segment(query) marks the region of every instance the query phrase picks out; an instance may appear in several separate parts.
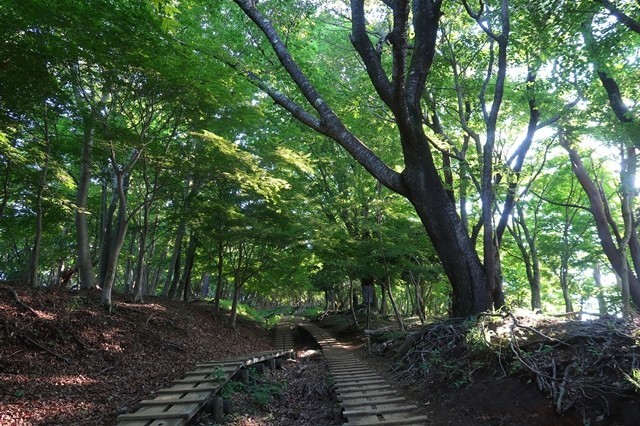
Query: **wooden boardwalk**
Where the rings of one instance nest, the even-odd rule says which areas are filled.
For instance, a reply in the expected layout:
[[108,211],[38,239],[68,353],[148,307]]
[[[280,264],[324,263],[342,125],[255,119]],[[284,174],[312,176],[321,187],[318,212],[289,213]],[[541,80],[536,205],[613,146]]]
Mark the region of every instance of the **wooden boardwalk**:
[[336,397],[342,409],[342,414],[345,420],[345,425],[424,425],[428,419],[426,416],[415,415],[414,410],[418,407],[407,403],[405,398],[398,395],[396,391],[382,378],[346,349],[342,348],[340,344],[327,333],[316,325],[305,323],[300,326],[311,333],[321,347],[333,379]]
[[220,390],[223,385],[234,376],[253,365],[264,363],[268,364],[270,368],[275,368],[275,364],[278,359],[289,358],[293,355],[292,349],[280,349],[278,350],[266,351],[215,361],[198,364],[195,369],[186,373],[184,378],[174,381],[171,387],[159,390],[156,398],[140,401],[138,409],[134,412],[118,416],[118,425],[125,426],[175,426],[184,425],[200,411]]
[[294,343],[293,330],[297,327],[290,319],[285,319],[278,323],[275,329],[274,338],[274,348],[282,350],[290,350],[294,348]]

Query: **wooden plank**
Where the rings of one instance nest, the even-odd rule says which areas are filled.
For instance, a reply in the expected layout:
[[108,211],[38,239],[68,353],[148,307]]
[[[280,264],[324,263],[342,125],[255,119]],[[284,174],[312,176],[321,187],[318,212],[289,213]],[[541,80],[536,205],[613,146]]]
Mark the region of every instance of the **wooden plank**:
[[125,420],[123,421],[118,421],[117,425],[120,426],[146,426],[150,422],[147,420]]
[[408,417],[401,419],[385,419],[381,420],[376,417],[378,416],[372,416],[368,418],[357,419],[351,420],[347,424],[354,426],[386,425],[389,426],[422,426],[428,422],[428,416],[418,416]]
[[378,390],[374,391],[360,390],[337,390],[336,393],[339,397],[339,399],[343,400],[351,398],[361,398],[367,396],[373,397],[377,397],[389,395],[393,395],[397,394],[397,391],[391,389],[389,390]]
[[341,407],[346,410],[361,406],[365,406],[373,404],[383,404],[405,402],[407,398],[398,396],[396,397],[379,397],[361,398],[357,398],[349,400],[344,401],[340,403]]
[[350,418],[350,417],[368,414],[369,415],[379,415],[401,413],[406,413],[412,411],[418,407],[414,405],[407,405],[387,404],[383,405],[370,407],[361,407],[358,409],[352,410],[348,410],[343,411],[343,416]]
[[180,379],[172,381],[173,384],[186,384],[207,383],[219,383],[227,381],[225,377],[205,377],[203,374],[199,377],[191,377],[183,379]]
[[333,376],[348,376],[369,375],[374,375],[378,377],[382,377],[381,376],[377,374],[377,373],[370,369],[356,369],[354,370],[349,370],[339,371],[331,370],[330,373]]
[[334,377],[350,377],[367,376],[371,376],[382,377],[372,370],[368,369],[359,369],[354,371],[330,371],[330,375]]
[[223,368],[232,366],[236,366],[240,367],[245,365],[245,363],[238,361],[234,361],[230,362],[207,363],[196,364],[196,368],[198,369],[205,368],[209,368],[214,369],[218,367]]
[[327,360],[327,365],[329,365],[331,370],[348,370],[354,368],[359,369],[363,369],[372,370],[368,366],[364,366],[362,362],[355,362],[349,365],[337,364],[331,365],[331,362]]
[[368,380],[381,379],[381,377],[375,374],[371,373],[364,373],[357,375],[331,375],[334,382],[343,382],[351,380]]
[[218,385],[203,384],[202,386],[195,387],[187,385],[176,385],[169,388],[163,389],[158,390],[158,393],[162,394],[163,393],[176,393],[197,392],[208,391],[213,392],[217,392],[221,387]]
[[386,379],[376,375],[368,374],[363,376],[350,376],[334,377],[335,382],[339,383],[343,385],[350,383],[357,384],[369,384],[366,382],[386,383]]
[[334,386],[340,389],[352,387],[356,386],[375,385],[385,385],[386,383],[385,379],[377,378],[379,379],[363,380],[339,381]]
[[350,367],[333,367],[329,366],[329,370],[331,374],[347,374],[366,373],[364,372],[371,373],[375,373],[371,368],[355,365]]
[[[191,376],[208,375],[217,374],[214,372],[215,368],[207,368],[205,369],[198,369],[186,372],[184,376]],[[223,367],[218,367],[220,372],[227,374],[232,374],[242,367],[238,366],[225,366]]]
[[352,386],[354,385],[347,386],[343,386],[337,387],[337,390],[341,392],[356,391],[364,390],[365,391],[386,390],[390,390],[393,388],[388,384],[377,384],[375,385]]
[[[138,426],[142,425],[146,425],[150,422],[154,420],[153,413],[156,413],[157,407],[143,406],[134,412],[139,418],[129,419],[125,418],[133,413],[122,414],[117,417],[118,425],[134,426],[134,424]],[[183,424],[187,424],[188,418],[180,417],[176,419]],[[163,407],[167,407],[164,404]]]
[[207,400],[211,394],[209,391],[204,393],[188,393],[185,397],[181,398],[177,398],[171,394],[159,395],[157,398],[140,401],[138,404],[143,405],[171,405],[180,404],[199,403],[204,404]]
[[160,420],[156,420],[148,425],[149,426],[186,426],[189,420],[187,419],[162,419]]
[[342,372],[346,372],[350,371],[359,370],[361,371],[368,370],[370,371],[372,369],[367,369],[367,367],[363,367],[361,363],[355,363],[347,365],[346,364],[342,364],[338,365],[327,362],[328,368],[329,366],[330,371]]
[[364,394],[356,392],[350,392],[337,395],[338,402],[342,404],[347,404],[353,401],[357,401],[366,398],[367,400],[374,399],[372,400],[387,398],[393,398],[398,397],[397,391],[391,390],[393,391],[380,391],[377,393],[366,393]]
[[201,407],[201,404],[190,404],[186,405],[175,405],[165,412],[164,408],[155,406],[148,407],[144,407],[136,412],[135,413],[123,414],[117,417],[118,419],[125,420],[140,420],[147,419],[152,420],[178,418],[176,419],[184,418],[188,419],[197,413]]

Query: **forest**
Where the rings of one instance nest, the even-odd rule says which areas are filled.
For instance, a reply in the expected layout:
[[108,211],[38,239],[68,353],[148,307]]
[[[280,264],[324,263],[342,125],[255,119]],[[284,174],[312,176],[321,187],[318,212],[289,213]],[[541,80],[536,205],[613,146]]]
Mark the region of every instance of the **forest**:
[[637,176],[640,22],[639,3],[630,0],[538,1],[510,0],[252,1],[132,0],[56,1],[2,0],[0,7],[0,281],[40,288],[97,289],[103,306],[110,311],[114,291],[141,303],[150,295],[187,301],[195,298],[232,301],[232,326],[238,302],[257,307],[325,305],[346,310],[362,302],[362,287],[374,288],[374,307],[397,316],[417,315],[422,319],[451,316],[462,317],[504,307],[558,313],[630,316],[640,307],[640,241],[638,237]]
[[[275,348],[275,324],[292,332],[290,354],[299,356],[244,384],[204,375],[241,408],[225,424],[326,426],[350,421],[343,400],[336,413],[334,372],[319,340],[302,330],[313,322],[362,368],[372,369],[433,425],[635,425],[640,415],[640,264],[638,151],[640,147],[640,2],[631,0],[91,0],[0,0],[0,424],[109,424],[136,417],[140,401],[177,382],[199,363],[225,360]],[[205,413],[189,424],[212,425]]]

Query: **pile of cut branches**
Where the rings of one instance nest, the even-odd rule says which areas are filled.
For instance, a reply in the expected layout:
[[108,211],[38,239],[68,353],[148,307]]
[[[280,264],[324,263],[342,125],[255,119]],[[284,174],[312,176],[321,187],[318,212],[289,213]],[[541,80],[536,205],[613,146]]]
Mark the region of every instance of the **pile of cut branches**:
[[640,398],[640,332],[637,321],[626,321],[614,318],[583,321],[562,319],[538,315],[518,315],[508,314],[484,314],[472,319],[451,319],[428,325],[416,332],[409,334],[397,354],[395,371],[408,377],[420,377],[430,380],[445,380],[460,387],[473,382],[474,372],[491,365],[501,375],[515,375],[534,382],[552,401],[558,414],[573,408],[585,408],[594,404],[603,405],[611,398]]

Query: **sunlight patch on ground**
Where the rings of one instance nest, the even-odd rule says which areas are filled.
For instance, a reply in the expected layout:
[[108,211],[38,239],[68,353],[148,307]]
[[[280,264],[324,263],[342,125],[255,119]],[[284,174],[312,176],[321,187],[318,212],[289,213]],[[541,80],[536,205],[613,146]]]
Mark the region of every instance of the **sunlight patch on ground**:
[[84,375],[80,374],[81,375],[68,375],[54,376],[47,379],[48,382],[55,386],[83,386],[93,384],[97,382],[95,379],[88,377]]
[[[111,330],[102,332],[102,335],[106,341],[100,343],[101,349],[112,352],[123,352],[122,346],[118,343],[119,335],[122,333],[120,329],[116,328]],[[117,343],[111,343],[115,341]]]
[[152,311],[166,312],[167,308],[161,305],[152,303],[144,303],[146,304],[134,303],[122,302],[118,301],[118,306],[137,310],[153,312]]
[[296,356],[299,358],[305,358],[317,356],[321,353],[320,352],[319,350],[314,350],[310,349],[308,350],[298,351]]
[[36,313],[39,319],[50,321],[54,321],[58,319],[58,316],[53,314],[44,312],[42,311],[34,310]]
[[[0,424],[15,425],[29,425],[36,421],[40,424],[63,424],[58,422],[59,416],[72,412],[89,414],[95,411],[95,404],[91,402],[81,401],[72,401],[58,398],[51,400],[31,401],[3,404],[0,414]],[[30,414],[30,422],[24,421],[24,414],[37,410],[38,415]]]

